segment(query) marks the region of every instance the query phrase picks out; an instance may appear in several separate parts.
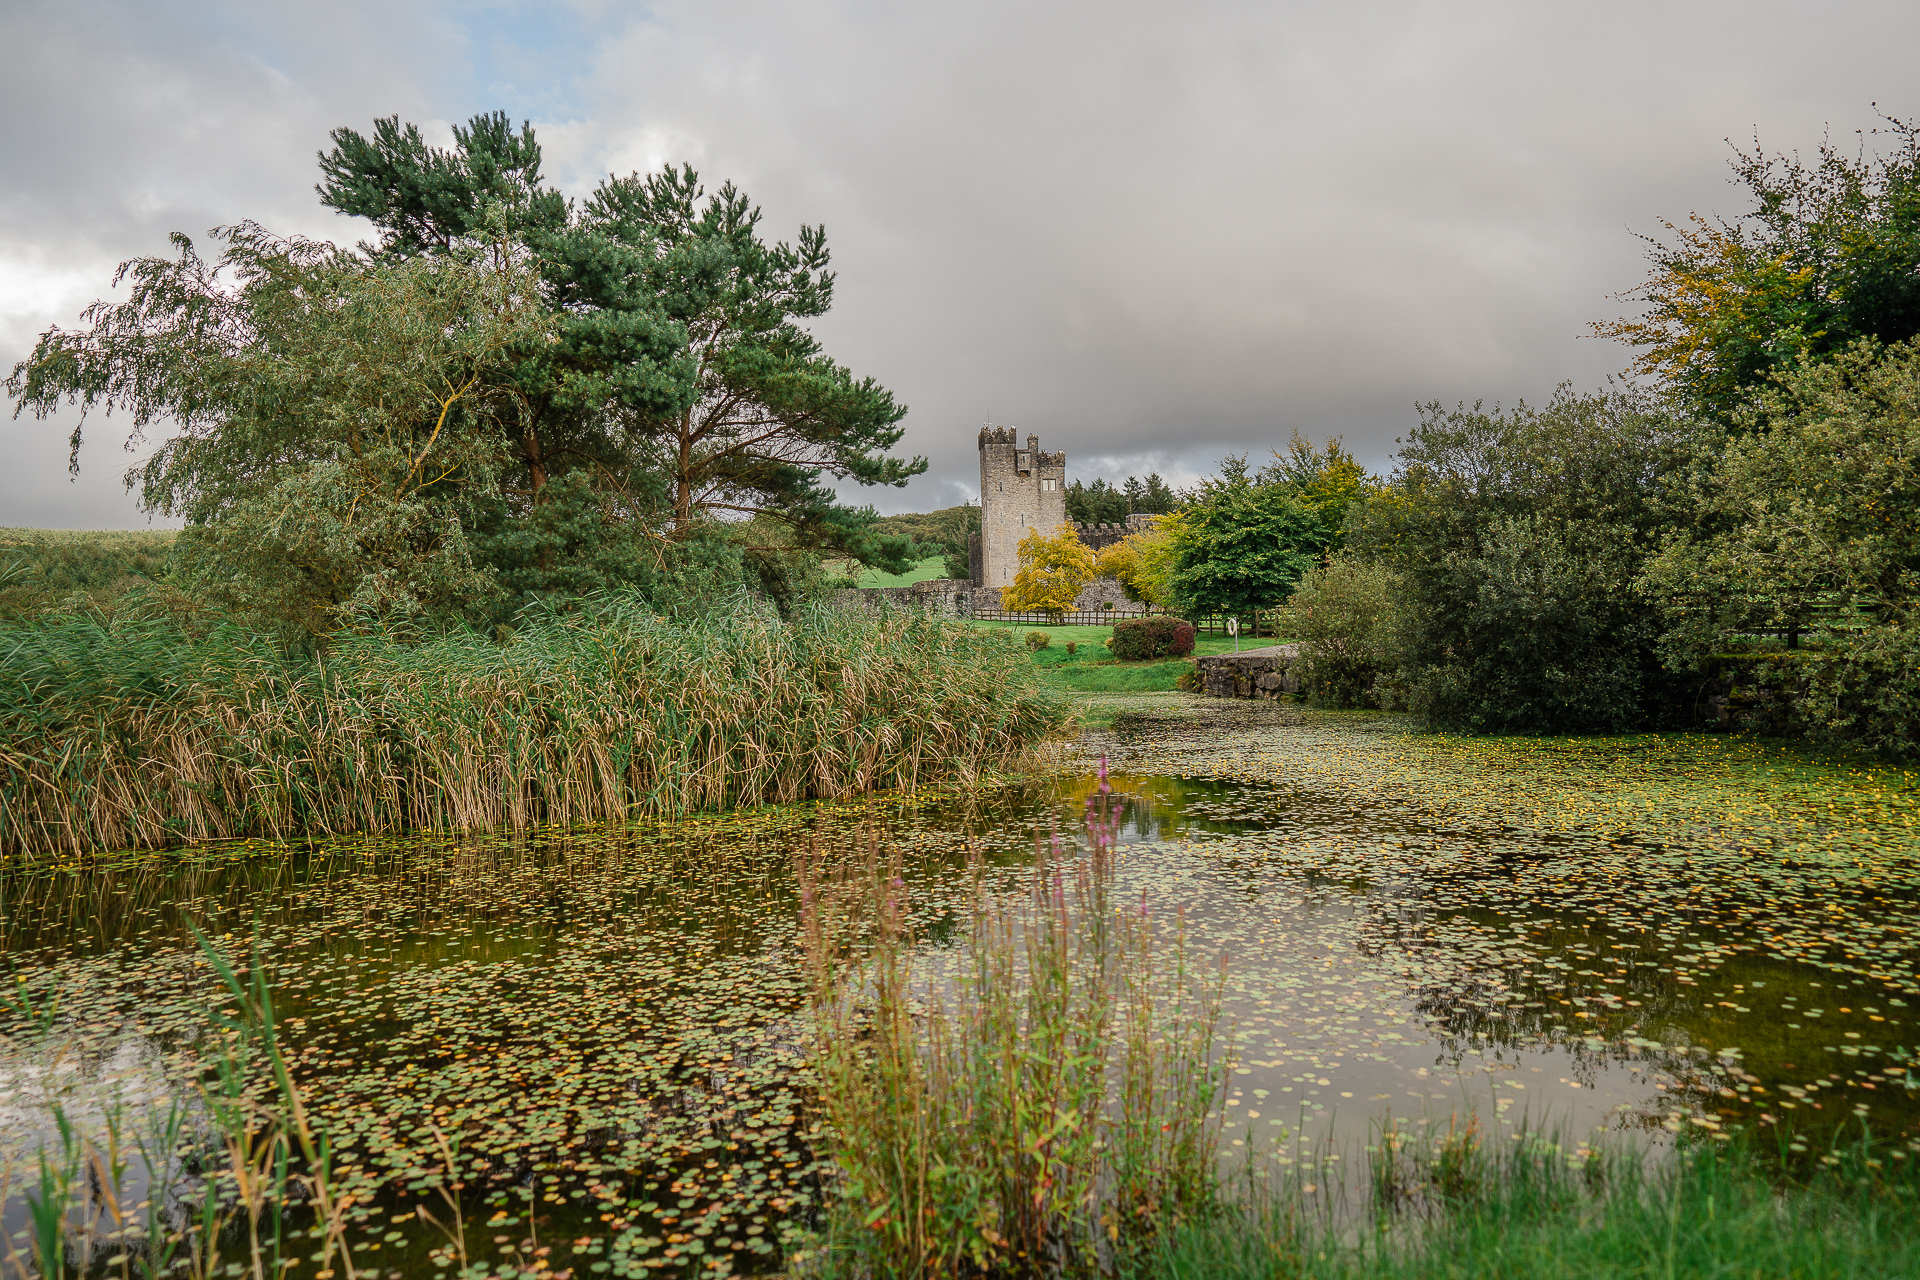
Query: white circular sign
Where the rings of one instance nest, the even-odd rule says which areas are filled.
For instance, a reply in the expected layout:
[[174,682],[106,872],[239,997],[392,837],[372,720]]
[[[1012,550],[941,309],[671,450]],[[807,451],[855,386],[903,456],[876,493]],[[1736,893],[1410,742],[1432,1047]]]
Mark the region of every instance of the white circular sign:
[[1239,623],[1237,617],[1230,617],[1226,623],[1227,634],[1232,637],[1237,637],[1239,629]]

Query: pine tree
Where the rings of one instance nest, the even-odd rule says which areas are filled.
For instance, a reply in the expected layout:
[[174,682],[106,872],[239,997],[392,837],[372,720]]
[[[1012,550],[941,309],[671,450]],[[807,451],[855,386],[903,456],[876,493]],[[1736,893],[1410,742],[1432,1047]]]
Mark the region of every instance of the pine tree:
[[504,113],[474,117],[449,152],[426,146],[415,127],[391,118],[377,122],[372,139],[341,128],[323,162],[322,202],[373,221],[384,235],[378,251],[391,256],[446,252],[490,205],[504,207],[547,282],[559,324],[559,341],[528,351],[514,381],[529,406],[519,494],[536,503],[553,473],[579,469],[630,490],[658,474],[674,529],[683,535],[711,516],[759,515],[786,527],[793,541],[756,550],[789,555],[795,546],[902,572],[907,566],[908,542],[874,535],[871,510],[841,507],[829,481],[902,486],[927,463],[884,456],[900,440],[905,409],[871,379],[858,379],[827,356],[801,323],[830,309],[834,282],[823,228],[802,226],[797,243],[766,243],[759,234],[760,211],[729,182],[710,195],[690,167],[606,180],[577,208],[541,183],[539,146],[529,126],[514,134]]

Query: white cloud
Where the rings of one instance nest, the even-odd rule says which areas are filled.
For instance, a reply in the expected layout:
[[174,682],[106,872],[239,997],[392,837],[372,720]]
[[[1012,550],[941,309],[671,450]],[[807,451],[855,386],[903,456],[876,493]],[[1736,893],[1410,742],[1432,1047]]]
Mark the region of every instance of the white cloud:
[[[905,449],[933,457],[935,472],[905,492],[858,491],[886,510],[945,506],[975,475],[974,430],[989,411],[1068,451],[1076,471],[1195,473],[1230,449],[1260,456],[1291,433],[1341,431],[1364,460],[1383,465],[1416,400],[1543,398],[1562,379],[1590,386],[1625,363],[1621,350],[1582,336],[1644,272],[1633,230],[1697,209],[1735,210],[1723,137],[1798,149],[1873,123],[1870,106],[1920,116],[1910,65],[1920,14],[1911,4],[1850,0],[1810,13],[1801,4],[1273,3],[778,3],[772,0],[464,7],[352,0],[327,6],[41,4],[8,21],[16,70],[0,96],[19,128],[0,140],[0,261],[29,275],[0,308],[9,361],[27,332],[71,314],[31,315],[40,297],[69,306],[72,279],[105,279],[119,258],[164,250],[164,233],[255,216],[279,229],[355,237],[312,199],[313,157],[330,127],[388,114],[441,123],[499,105],[536,121],[555,180],[579,194],[604,174],[691,159],[713,183],[732,178],[764,205],[772,234],[824,221],[841,271],[836,311],[817,326],[831,353],[912,405]],[[0,508],[63,489],[58,468],[42,479],[10,467]],[[87,497],[103,523],[127,508]]]

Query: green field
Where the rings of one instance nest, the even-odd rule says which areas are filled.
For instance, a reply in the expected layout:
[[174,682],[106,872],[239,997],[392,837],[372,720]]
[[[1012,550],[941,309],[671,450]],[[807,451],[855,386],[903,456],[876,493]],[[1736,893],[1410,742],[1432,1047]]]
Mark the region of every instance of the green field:
[[[1189,658],[1135,662],[1118,662],[1103,645],[1113,632],[1110,626],[1067,626],[1047,627],[1005,622],[975,622],[975,626],[1007,630],[1022,636],[1038,630],[1050,636],[1050,646],[1031,655],[1046,684],[1057,689],[1094,693],[1142,693],[1174,691],[1177,678],[1193,665]],[[1196,640],[1195,655],[1207,655],[1234,651],[1234,639],[1215,635],[1202,635]],[[1270,639],[1241,641],[1243,649],[1277,643]],[[1077,647],[1073,655],[1066,652],[1069,643]]]
[[920,560],[905,574],[888,574],[872,569],[863,570],[858,577],[858,585],[862,588],[875,588],[907,586],[918,582],[944,578],[944,557],[936,556]]

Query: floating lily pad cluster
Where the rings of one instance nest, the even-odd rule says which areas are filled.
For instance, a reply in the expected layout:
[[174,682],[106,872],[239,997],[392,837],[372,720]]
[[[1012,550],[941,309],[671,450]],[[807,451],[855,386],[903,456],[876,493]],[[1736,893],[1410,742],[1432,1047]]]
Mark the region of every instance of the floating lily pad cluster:
[[[917,934],[930,949],[949,945],[965,914],[967,842],[976,841],[1014,887],[1037,840],[1076,843],[1092,771],[1069,759],[1062,773],[978,794],[931,794],[496,838],[387,838],[296,848],[241,841],[170,854],[12,870],[0,877],[0,941],[20,990],[47,1024],[0,1012],[0,1071],[19,1084],[0,1133],[17,1166],[46,1129],[27,1096],[72,1097],[136,1070],[188,1098],[205,1065],[223,992],[188,929],[195,923],[239,964],[260,946],[296,1075],[339,1150],[341,1181],[358,1194],[352,1237],[357,1267],[385,1277],[453,1274],[445,1189],[456,1183],[476,1273],[613,1275],[774,1271],[832,1186],[829,1152],[811,1112],[791,858],[808,844],[880,837],[903,848]],[[1199,728],[1138,723],[1107,738],[1127,819],[1115,893],[1132,908],[1184,921],[1195,953],[1226,952],[1236,1087],[1228,1112],[1234,1150],[1326,1165],[1328,1134],[1362,1139],[1382,1124],[1448,1125],[1466,1107],[1497,1133],[1563,1122],[1576,1137],[1603,1128],[1707,1134],[1770,1125],[1811,1160],[1862,1120],[1883,1138],[1918,1141],[1915,1014],[1920,991],[1914,777],[1771,745],[1715,738],[1496,741],[1410,737],[1376,718],[1312,714],[1262,705]]]

